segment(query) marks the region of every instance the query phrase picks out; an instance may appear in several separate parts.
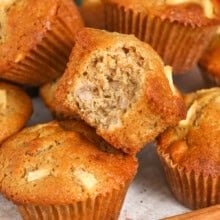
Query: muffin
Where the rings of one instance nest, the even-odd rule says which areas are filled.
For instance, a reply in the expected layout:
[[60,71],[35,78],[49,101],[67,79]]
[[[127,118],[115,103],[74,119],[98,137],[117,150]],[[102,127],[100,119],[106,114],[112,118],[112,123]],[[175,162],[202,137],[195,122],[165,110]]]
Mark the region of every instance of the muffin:
[[6,83],[0,82],[0,136],[0,144],[5,140],[12,135],[16,133],[24,127],[26,123],[29,119],[32,113],[32,103],[30,98],[26,95],[24,91],[17,87]]
[[198,61],[209,42],[215,32],[217,25],[220,24],[219,11],[220,3],[216,0],[207,0],[203,1],[199,0],[184,0],[180,1],[168,0],[116,0],[103,0],[105,9],[105,15],[106,29],[110,31],[115,31],[127,34],[133,34],[143,41],[149,43],[159,54],[167,65],[172,66],[174,73],[183,73],[191,69]]
[[187,118],[179,122],[178,126],[169,129],[158,138],[158,153],[164,167],[165,173],[172,192],[177,199],[186,206],[193,209],[197,209],[213,205],[220,203],[220,150],[219,146],[220,140],[220,87],[207,90],[203,90],[190,94],[186,95],[185,99],[188,109]]
[[104,21],[104,7],[102,2],[100,1],[102,0],[83,0],[80,7],[80,10],[82,17],[84,20],[86,26],[89,27],[100,29],[104,29],[105,26]]
[[73,114],[67,110],[62,108],[60,110],[59,106],[56,101],[55,96],[55,92],[57,88],[58,80],[54,81],[52,81],[42,86],[39,91],[41,97],[46,106],[48,107],[54,117],[60,120],[71,119],[77,119],[79,118],[77,114]]
[[185,109],[183,101],[176,91],[172,81],[172,73],[170,67],[164,67],[163,63],[155,51],[148,45],[131,36],[114,33],[93,29],[85,28],[76,35],[76,43],[70,58],[67,69],[58,84],[55,96],[60,107],[66,109],[74,114],[77,114],[92,127],[96,128],[97,133],[113,146],[127,153],[135,153],[141,149],[145,143],[152,141],[159,133],[169,126],[174,125],[185,116]]
[[212,86],[220,86],[220,65],[219,61],[220,57],[220,33],[218,33],[214,38],[209,46],[203,55],[199,62],[199,65],[200,67],[205,80]]
[[1,191],[4,196],[16,204],[24,220],[53,219],[65,220],[68,219],[89,219],[100,220],[104,219],[108,220],[117,219],[128,187],[136,172],[137,168],[137,162],[135,157],[123,154],[100,141],[93,130],[85,125],[75,121],[71,126],[71,130],[66,130],[60,126],[57,122],[53,122],[46,124],[38,125],[24,130],[3,144],[0,150],[0,165]]
[[58,77],[64,70],[69,56],[74,43],[74,38],[75,34],[83,25],[81,18],[76,6],[72,0],[37,0],[6,0],[0,2],[0,22],[1,26],[0,35],[0,78],[15,82],[21,84],[36,86],[40,85]]

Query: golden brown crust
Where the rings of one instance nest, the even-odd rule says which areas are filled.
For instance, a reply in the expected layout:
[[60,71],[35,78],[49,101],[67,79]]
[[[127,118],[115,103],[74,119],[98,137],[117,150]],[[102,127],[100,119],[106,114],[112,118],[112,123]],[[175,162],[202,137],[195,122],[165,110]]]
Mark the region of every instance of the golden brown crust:
[[219,133],[220,125],[219,121],[220,115],[220,88],[214,88],[209,90],[202,90],[196,93],[186,95],[186,103],[189,109],[186,120],[180,122],[176,128],[171,128],[161,135],[158,141],[158,153],[164,157],[169,158],[171,164],[176,165],[180,168],[183,168],[187,171],[194,171],[196,175],[201,174],[205,176],[219,177],[220,171],[220,153],[219,148],[220,138]]
[[101,196],[123,187],[127,187],[135,175],[137,167],[137,161],[133,156],[129,156],[115,150],[111,150],[110,146],[98,141],[100,138],[96,136],[94,131],[86,125],[79,122],[73,122],[66,126],[64,121],[63,125],[67,130],[63,128],[56,122],[34,126],[26,129],[4,143],[0,150],[1,168],[0,167],[1,192],[9,199],[18,204],[23,205],[27,204],[34,205],[67,205],[85,201],[90,198],[94,199],[99,196]]
[[0,136],[0,143],[1,143],[12,135],[16,133],[23,128],[30,117],[32,113],[32,103],[30,98],[26,95],[24,91],[15,86],[1,82],[0,83],[0,91],[4,91],[5,95],[6,95],[5,99],[6,103],[5,102],[5,107],[2,107],[0,102],[0,131],[1,129]]
[[200,5],[191,3],[180,4],[174,5],[163,4],[159,5],[155,5],[145,0],[103,0],[104,4],[118,5],[118,7],[124,7],[126,11],[127,10],[133,10],[136,12],[146,13],[149,14],[149,13],[153,16],[159,17],[163,19],[164,20],[168,20],[172,22],[177,22],[186,25],[190,25],[193,27],[199,27],[203,26],[216,25],[220,23],[220,18],[217,16],[213,17],[212,19],[207,17],[204,13],[203,9]]
[[219,60],[220,54],[220,34],[216,35],[207,49],[204,53],[199,62],[199,64],[203,70],[207,72],[207,74],[209,74],[214,77],[218,78],[220,81],[220,64]]
[[72,0],[51,0],[53,1],[41,0],[37,1],[17,0],[14,5],[11,6],[7,13],[6,21],[6,35],[5,40],[0,45],[0,77],[23,84],[38,85],[46,82],[57,77],[63,70],[67,58],[74,43],[74,34],[84,25],[77,9]]
[[[115,147],[129,153],[134,153],[141,149],[145,143],[152,140],[162,131],[168,126],[176,124],[181,119],[185,117],[185,108],[182,100],[180,96],[173,93],[165,76],[163,63],[157,54],[153,50],[151,47],[131,36],[112,33],[85,28],[86,29],[81,30],[76,37],[76,44],[70,57],[70,61],[67,69],[60,81],[56,93],[56,97],[60,106],[66,109],[67,108],[74,113],[78,113],[80,117],[92,126],[96,127],[98,134]],[[145,54],[148,60],[150,68],[146,73],[146,78],[143,87],[144,93],[135,104],[130,112],[126,113],[123,120],[123,124],[121,127],[110,130],[102,129],[91,123],[87,116],[82,115],[74,104],[69,102],[68,96],[73,90],[78,76],[87,64],[86,64],[94,51],[104,51],[114,45],[126,43],[125,42],[134,46],[140,49],[141,53]]]
[[46,106],[47,106],[55,118],[60,119],[58,120],[73,119],[77,119],[78,117],[78,116],[71,113],[65,109],[61,108],[60,110],[59,104],[57,104],[55,97],[55,92],[57,88],[57,85],[59,80],[55,80],[57,81],[52,81],[42,86],[39,91],[41,97]]

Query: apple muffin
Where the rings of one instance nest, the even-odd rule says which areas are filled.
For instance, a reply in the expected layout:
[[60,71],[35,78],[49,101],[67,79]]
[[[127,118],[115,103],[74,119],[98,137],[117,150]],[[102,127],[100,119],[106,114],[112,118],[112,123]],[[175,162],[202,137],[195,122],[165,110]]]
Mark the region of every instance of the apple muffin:
[[64,124],[62,127],[56,122],[53,122],[45,124],[37,125],[33,127],[27,128],[4,143],[0,150],[0,189],[4,196],[16,204],[24,220],[55,219],[64,220],[69,219],[114,220],[118,219],[121,207],[129,185],[136,173],[137,167],[137,159],[133,156],[127,155],[113,148],[103,141],[95,134],[94,130],[79,122],[72,122],[71,126],[68,124],[68,130],[64,129]]
[[106,29],[110,31],[114,31],[127,34],[133,34],[143,41],[149,43],[159,54],[167,65],[172,66],[174,73],[184,73],[193,68],[197,63],[202,54],[208,45],[217,28],[220,23],[220,4],[218,0],[103,0],[104,5]]
[[220,134],[220,88],[213,88],[211,89],[198,91],[194,93],[186,95],[185,101],[188,108],[187,118],[179,122],[178,126],[169,129],[158,138],[158,153],[164,167],[165,173],[172,192],[178,200],[186,206],[193,209],[197,209],[213,205],[220,203]]
[[72,48],[74,45],[74,38],[75,34],[83,25],[83,23],[77,8],[72,0],[5,0],[0,2],[0,78],[26,85],[37,86],[56,78],[63,73]]
[[175,88],[172,81],[172,69],[164,65],[157,53],[148,45],[142,42],[133,36],[126,35],[98,30],[86,28],[80,31],[76,36],[76,44],[72,52],[68,66],[64,74],[59,81],[55,95],[60,107],[66,109],[74,114],[77,114],[91,126],[96,128],[97,133],[113,146],[120,149],[128,153],[135,153],[141,149],[145,144],[153,140],[161,132],[168,127],[177,124],[179,120],[183,119],[185,115],[185,109],[184,102]]

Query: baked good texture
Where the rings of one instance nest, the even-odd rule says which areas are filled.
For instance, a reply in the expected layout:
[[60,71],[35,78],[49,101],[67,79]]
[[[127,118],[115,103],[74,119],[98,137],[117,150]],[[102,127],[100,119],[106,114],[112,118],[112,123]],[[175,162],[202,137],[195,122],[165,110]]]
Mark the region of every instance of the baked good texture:
[[0,78],[6,79],[21,84],[32,85],[37,86],[56,78],[63,73],[69,56],[74,43],[74,38],[75,34],[83,25],[80,15],[77,8],[72,0],[37,0],[5,0],[0,2],[0,23],[1,27],[0,32]]
[[158,55],[151,47],[132,36],[86,28],[78,33],[76,37],[76,44],[71,55],[67,68],[63,76],[59,81],[55,96],[59,105],[75,114],[76,113],[91,126],[96,128],[97,133],[113,146],[119,148],[128,153],[135,153],[141,149],[145,143],[151,141],[161,132],[169,126],[174,125],[185,116],[185,107],[182,99],[176,91],[172,81],[172,73],[170,67],[164,67],[163,63]]
[[53,116],[59,120],[76,119],[77,119],[80,117],[76,114],[74,114],[70,112],[66,109],[62,108],[61,109],[59,105],[56,101],[55,94],[57,87],[59,79],[58,80],[52,81],[42,86],[39,91],[41,97],[46,106],[48,107],[51,112]]
[[220,23],[219,10],[219,2],[208,0],[203,1],[197,0],[184,0],[180,1],[174,0],[169,0],[165,1],[159,0],[158,1],[152,0],[103,0],[105,11],[105,19],[106,29],[110,31],[114,31],[127,34],[133,34],[141,40],[150,44],[159,54],[167,65],[173,66],[174,73],[183,73],[191,69],[198,61],[214,34],[217,27]]
[[158,154],[163,164],[169,185],[176,198],[182,203],[188,207],[196,209],[205,207],[220,203],[220,150],[219,146],[220,142],[220,137],[219,133],[220,129],[220,87],[207,90],[203,90],[190,94],[186,95],[185,99],[188,109],[187,118],[179,122],[178,126],[169,129],[159,137],[158,144]]
[[26,94],[26,93],[19,88],[15,86],[11,85],[7,83],[0,82],[0,144],[5,140],[11,136],[16,133],[24,127],[26,123],[29,119],[32,113],[32,104],[31,100]]
[[85,25],[86,27],[90,27],[100,29],[104,29],[105,25],[104,18],[104,6],[101,0],[85,0],[81,1],[80,11],[83,19],[84,19]]
[[200,67],[205,80],[212,86],[220,86],[220,61],[219,63],[220,57],[220,34],[218,33],[214,38],[211,43],[207,49],[204,53],[199,62],[199,65]]
[[39,125],[25,129],[21,132],[3,144],[0,150],[0,188],[2,193],[16,204],[23,218],[32,220],[45,219],[57,219],[61,220],[72,219],[117,219],[128,187],[136,172],[137,164],[135,157],[123,154],[101,141],[94,131],[86,125],[79,122],[73,122],[67,126],[70,130],[63,129],[56,121],[51,123]]

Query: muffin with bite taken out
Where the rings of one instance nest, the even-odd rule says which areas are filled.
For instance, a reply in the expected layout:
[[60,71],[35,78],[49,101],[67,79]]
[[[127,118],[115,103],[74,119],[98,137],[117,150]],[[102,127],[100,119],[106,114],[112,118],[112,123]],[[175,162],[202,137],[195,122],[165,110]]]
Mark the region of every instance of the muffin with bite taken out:
[[185,115],[185,107],[182,98],[176,90],[172,80],[172,69],[164,65],[161,59],[155,51],[148,45],[142,42],[133,36],[126,35],[87,28],[84,28],[77,34],[75,47],[73,49],[66,71],[59,81],[56,89],[55,96],[58,104],[60,108],[73,114],[77,114],[91,126],[95,128],[98,134],[113,146],[127,153],[133,154],[137,152],[147,143],[153,140],[160,133],[168,127],[177,124]]

